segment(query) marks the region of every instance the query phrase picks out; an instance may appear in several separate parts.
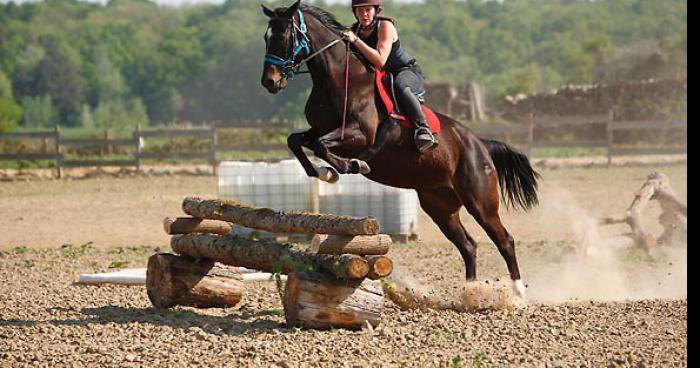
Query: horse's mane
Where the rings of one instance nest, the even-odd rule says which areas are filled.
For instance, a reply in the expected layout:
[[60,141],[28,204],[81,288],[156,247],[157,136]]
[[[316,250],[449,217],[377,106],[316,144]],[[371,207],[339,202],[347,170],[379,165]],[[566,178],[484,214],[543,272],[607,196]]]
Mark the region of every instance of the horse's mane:
[[327,11],[318,7],[311,5],[301,4],[302,11],[307,12],[322,23],[326,27],[338,33],[340,33],[348,28],[337,21],[334,15]]

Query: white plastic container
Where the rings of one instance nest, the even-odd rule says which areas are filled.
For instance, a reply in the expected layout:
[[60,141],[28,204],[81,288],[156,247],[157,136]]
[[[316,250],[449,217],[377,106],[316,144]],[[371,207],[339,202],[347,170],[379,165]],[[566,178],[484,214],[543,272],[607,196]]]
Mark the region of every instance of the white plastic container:
[[369,180],[360,175],[342,175],[340,180],[337,184],[319,183],[319,208],[320,212],[362,217],[367,216],[374,216],[380,223],[382,233],[394,235],[413,235],[418,233],[418,202],[417,195],[414,190],[389,187]]
[[[315,202],[319,212],[360,217],[373,216],[379,221],[382,233],[394,235],[415,235],[418,230],[418,201],[415,191],[390,187],[371,181],[360,175],[342,175],[339,181],[334,184],[325,183],[313,178],[309,178],[298,161],[293,159],[275,163],[227,161],[220,163],[218,170],[219,198],[230,199],[245,204],[287,211],[315,211]],[[234,225],[234,232],[241,234],[249,234],[251,230]],[[270,235],[265,232],[257,231],[263,236]]]
[[[233,200],[245,204],[283,211],[309,211],[312,205],[312,179],[307,177],[300,164],[295,160],[286,160],[275,163],[228,161],[220,162],[218,169],[218,176],[219,198]],[[234,225],[234,233],[246,235],[255,230]],[[267,232],[256,230],[262,236],[268,236]]]

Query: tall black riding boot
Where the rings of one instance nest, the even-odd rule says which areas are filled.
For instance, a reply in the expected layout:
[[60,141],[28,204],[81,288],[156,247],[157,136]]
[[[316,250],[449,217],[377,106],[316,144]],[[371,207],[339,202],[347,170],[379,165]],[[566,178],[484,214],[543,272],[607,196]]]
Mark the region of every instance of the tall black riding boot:
[[437,142],[431,131],[420,103],[418,99],[409,87],[404,87],[399,93],[403,109],[410,121],[414,123],[415,127],[414,140],[417,147],[420,152],[424,152],[436,146]]

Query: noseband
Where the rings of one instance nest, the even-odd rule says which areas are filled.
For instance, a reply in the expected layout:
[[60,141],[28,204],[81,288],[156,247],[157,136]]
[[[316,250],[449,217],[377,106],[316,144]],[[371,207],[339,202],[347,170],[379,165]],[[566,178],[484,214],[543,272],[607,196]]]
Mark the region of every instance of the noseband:
[[[297,9],[299,20],[298,27],[293,16],[290,20],[293,26],[292,31],[292,40],[294,47],[292,52],[286,60],[276,55],[268,53],[265,56],[265,65],[269,64],[281,68],[284,75],[293,79],[295,75],[310,72],[307,70],[302,72],[300,69],[302,65],[325,50],[342,41],[340,38],[333,41],[316,52],[311,54],[310,41],[307,35],[307,27],[301,9]],[[299,62],[296,62],[297,57],[303,52],[304,50],[308,56]]]

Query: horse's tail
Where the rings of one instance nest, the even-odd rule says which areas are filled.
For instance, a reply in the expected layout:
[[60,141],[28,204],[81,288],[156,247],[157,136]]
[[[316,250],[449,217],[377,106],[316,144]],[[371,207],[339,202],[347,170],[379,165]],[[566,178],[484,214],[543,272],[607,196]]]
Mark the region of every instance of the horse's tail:
[[512,207],[519,206],[525,210],[527,210],[538,204],[537,188],[538,186],[537,181],[541,176],[533,169],[528,158],[525,154],[510,146],[502,142],[488,139],[481,139],[490,154],[497,171],[502,197],[507,205]]

